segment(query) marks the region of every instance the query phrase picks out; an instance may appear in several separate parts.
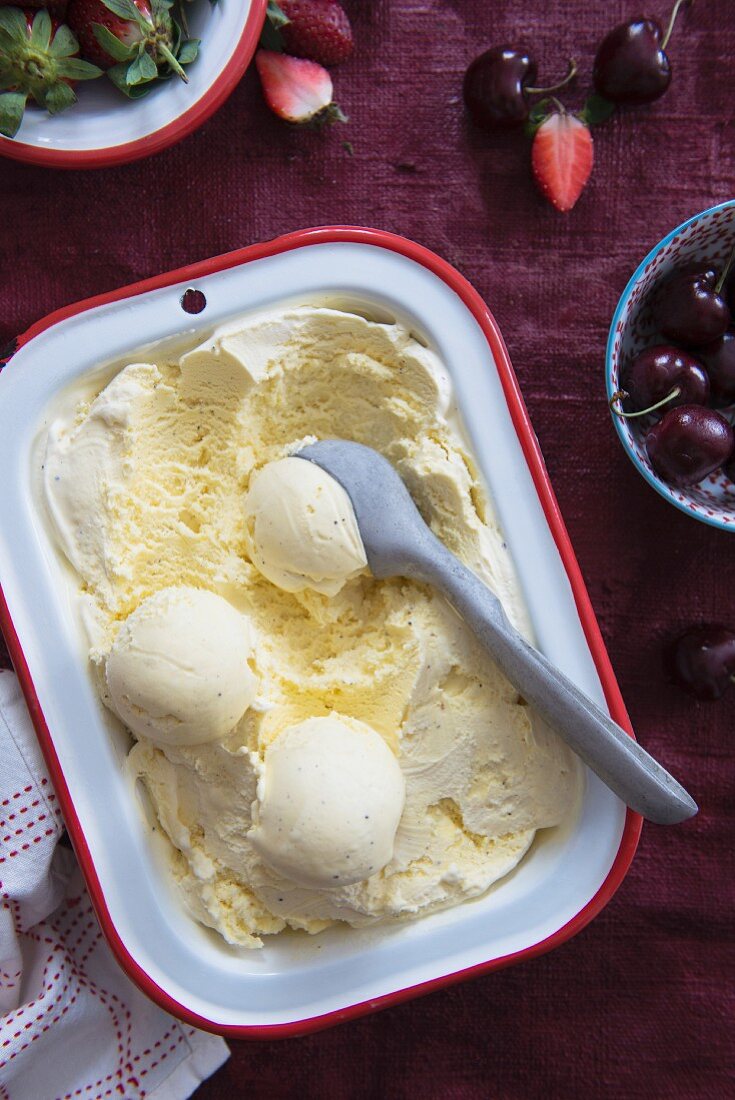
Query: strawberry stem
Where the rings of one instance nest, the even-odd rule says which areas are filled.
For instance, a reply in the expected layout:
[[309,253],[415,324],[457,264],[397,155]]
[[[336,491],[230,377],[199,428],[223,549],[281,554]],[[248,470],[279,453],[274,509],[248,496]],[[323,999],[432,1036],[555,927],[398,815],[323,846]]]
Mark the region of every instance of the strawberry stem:
[[693,2],[693,0],[677,0],[672,10],[666,31],[660,47],[663,52],[666,48],[670,38],[680,9],[683,4]]
[[566,75],[562,80],[551,86],[546,88],[526,87],[525,92],[531,95],[536,95],[547,94],[551,92],[559,90],[567,85],[575,76],[578,70],[577,62],[571,58],[568,63],[569,69]]
[[627,413],[616,407],[616,404],[626,399],[629,395],[627,391],[623,390],[619,390],[614,393],[609,402],[609,407],[614,414],[621,418],[630,419],[644,416],[654,411],[680,396],[681,392],[681,387],[675,386],[673,390],[666,396],[659,401],[645,409]]
[[163,42],[159,42],[158,47],[160,51],[173,71],[176,72],[185,83],[189,84],[189,79],[183,68],[178,61],[170,49]]

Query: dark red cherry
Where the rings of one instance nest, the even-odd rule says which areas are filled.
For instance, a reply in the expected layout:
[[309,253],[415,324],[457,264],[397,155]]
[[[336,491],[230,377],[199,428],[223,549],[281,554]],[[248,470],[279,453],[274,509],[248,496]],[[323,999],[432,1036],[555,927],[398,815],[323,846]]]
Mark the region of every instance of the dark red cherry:
[[530,106],[528,97],[554,91],[565,85],[576,74],[576,62],[570,62],[570,69],[565,79],[550,88],[538,88],[533,86],[537,75],[537,65],[523,49],[510,46],[492,47],[475,58],[466,71],[463,86],[463,97],[470,116],[477,125],[486,130],[490,130],[522,124],[528,118]]
[[677,268],[677,273],[699,275],[712,281],[716,281],[718,274],[718,268],[712,263],[705,260],[690,260]]
[[667,409],[682,405],[706,405],[709,399],[710,387],[707,375],[701,364],[691,355],[675,347],[667,345],[656,345],[645,350],[633,359],[623,377],[623,386],[628,395],[630,408],[635,411],[647,410],[665,400]]
[[687,405],[671,409],[648,431],[645,441],[646,450],[653,469],[666,483],[676,487],[684,487],[696,484],[719,467],[725,464],[732,455],[735,444],[735,437],[730,425],[721,414],[714,410],[697,405]]
[[700,272],[678,271],[663,284],[654,302],[653,309],[655,323],[665,337],[687,347],[695,347],[719,339],[729,327],[731,318],[730,309],[719,292],[720,288],[712,270],[704,269]]
[[724,472],[731,482],[735,483],[735,455],[726,463],[725,463],[723,468]]
[[720,698],[735,678],[735,632],[723,626],[713,624],[692,628],[680,636],[672,646],[669,661],[673,675],[679,685],[698,699],[712,701]]
[[698,350],[698,354],[706,368],[710,380],[711,398],[716,405],[723,406],[735,403],[735,330],[730,329],[718,339]]
[[671,81],[671,68],[666,49],[680,7],[685,0],[676,0],[665,34],[656,20],[643,16],[632,19],[614,28],[603,40],[598,48],[593,67],[593,80],[596,91],[610,101],[619,104],[642,104],[654,101],[665,93]]

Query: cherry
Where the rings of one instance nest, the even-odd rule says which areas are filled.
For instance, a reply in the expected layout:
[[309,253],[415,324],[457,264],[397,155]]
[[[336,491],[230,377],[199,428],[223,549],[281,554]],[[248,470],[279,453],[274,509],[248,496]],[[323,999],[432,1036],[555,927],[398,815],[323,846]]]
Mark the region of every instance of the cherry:
[[705,366],[710,380],[712,400],[718,405],[723,406],[735,403],[735,330],[730,329],[718,339],[699,349],[698,354]]
[[718,700],[735,679],[735,632],[723,626],[712,624],[692,628],[680,636],[673,645],[669,657],[671,671],[678,684],[688,692],[701,700]]
[[670,408],[682,405],[706,405],[709,398],[710,385],[707,375],[701,364],[694,357],[679,349],[668,345],[656,345],[643,351],[633,359],[624,374],[623,381],[624,388],[615,395],[616,399],[627,398],[632,410],[621,413],[615,409],[621,416],[641,415],[665,404]]
[[667,411],[660,421],[651,427],[645,439],[646,450],[653,469],[668,484],[678,487],[694,485],[728,461],[735,446],[735,436],[730,425],[719,412],[697,405],[685,405]]
[[466,72],[463,85],[464,100],[469,113],[475,123],[486,130],[517,125],[525,122],[529,114],[528,96],[543,94],[557,90],[567,84],[577,72],[576,62],[570,61],[567,76],[560,82],[548,88],[532,87],[537,75],[537,65],[523,49],[509,46],[490,48],[473,60]]
[[730,309],[720,294],[725,270],[718,280],[711,268],[703,267],[700,271],[681,270],[672,275],[663,285],[653,305],[655,323],[665,337],[688,347],[694,347],[719,339],[729,327],[731,316]]
[[735,313],[735,276],[730,276],[726,289],[726,293],[727,301],[732,312]]
[[676,0],[665,34],[657,21],[646,17],[637,17],[614,28],[603,40],[598,48],[593,67],[593,80],[596,91],[605,98],[616,104],[642,104],[654,101],[665,93],[671,81],[671,67],[666,51],[678,12],[684,0]]
[[732,458],[724,465],[723,470],[728,479],[735,484],[735,458]]

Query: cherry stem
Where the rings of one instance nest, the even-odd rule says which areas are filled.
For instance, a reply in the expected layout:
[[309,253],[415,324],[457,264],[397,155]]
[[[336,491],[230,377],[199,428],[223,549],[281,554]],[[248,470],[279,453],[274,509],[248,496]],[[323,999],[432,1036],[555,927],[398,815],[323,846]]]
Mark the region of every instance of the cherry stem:
[[672,10],[666,31],[660,47],[663,52],[666,48],[670,38],[680,9],[684,3],[694,2],[692,0],[677,0]]
[[576,60],[570,59],[568,63],[569,67],[567,75],[559,82],[549,87],[543,88],[527,87],[523,90],[530,95],[541,95],[550,93],[565,87],[577,74],[578,68]]
[[628,392],[624,390],[619,390],[614,393],[609,402],[609,407],[614,414],[621,418],[637,418],[648,414],[663,406],[681,395],[681,388],[676,386],[669,394],[653,405],[643,410],[631,412],[625,412],[615,407],[617,402],[621,402],[629,396]]
[[553,103],[560,114],[565,115],[567,112],[565,107],[557,97],[553,96],[549,96],[550,101]]
[[735,246],[734,246],[720,275],[715,286],[715,293],[719,294],[723,286],[735,258]]

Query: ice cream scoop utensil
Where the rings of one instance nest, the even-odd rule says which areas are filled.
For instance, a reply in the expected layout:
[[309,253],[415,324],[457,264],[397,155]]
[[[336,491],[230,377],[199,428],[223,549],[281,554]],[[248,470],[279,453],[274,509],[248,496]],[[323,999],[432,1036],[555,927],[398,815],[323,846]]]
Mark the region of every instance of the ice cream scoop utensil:
[[438,540],[423,520],[402,480],[388,461],[368,446],[341,440],[328,440],[304,447],[298,456],[317,464],[340,483],[351,498],[370,569],[378,579],[399,575],[430,584],[442,592],[515,687],[572,749],[629,807],[655,823],[672,824],[688,819],[697,813],[697,805],[681,785],[581,690],[513,628],[496,596]]

